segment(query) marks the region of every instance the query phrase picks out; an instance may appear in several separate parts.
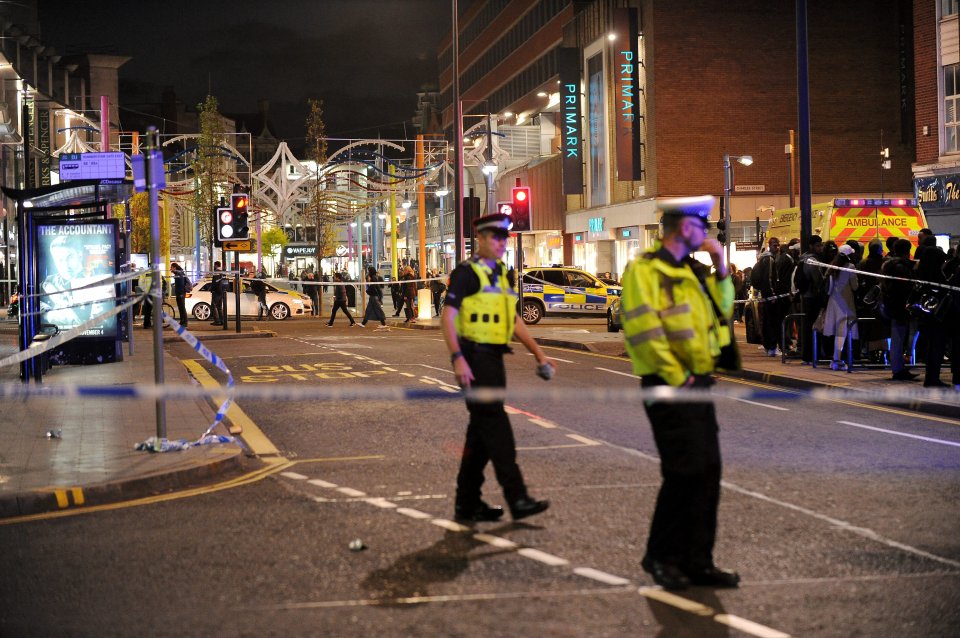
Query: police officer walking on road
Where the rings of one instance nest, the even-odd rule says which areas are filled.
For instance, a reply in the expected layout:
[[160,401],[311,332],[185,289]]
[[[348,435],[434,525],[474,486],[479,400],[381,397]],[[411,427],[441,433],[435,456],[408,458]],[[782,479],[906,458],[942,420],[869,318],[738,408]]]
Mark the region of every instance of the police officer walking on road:
[[[627,351],[644,388],[666,385],[678,388],[707,388],[714,383],[712,375],[722,347],[731,347],[731,334],[727,326],[732,314],[734,292],[720,243],[708,236],[712,196],[663,201],[663,244],[630,263],[623,277],[622,306]],[[647,401],[645,405],[661,460],[662,485],[658,496],[642,567],[665,589],[678,590],[691,586],[737,587],[740,575],[715,567],[713,556],[720,492],[721,460],[714,403]],[[716,271],[712,275],[689,255],[698,249],[709,253]]]
[[[478,249],[474,257],[458,265],[452,275],[441,319],[443,335],[451,355],[451,360],[458,383],[463,387],[506,388],[506,377],[503,355],[511,351],[509,344],[513,335],[536,357],[539,375],[547,380],[552,374],[554,365],[532,338],[516,312],[517,296],[514,290],[514,272],[501,262],[512,222],[506,214],[491,214],[475,220]],[[543,512],[549,507],[549,501],[530,498],[516,458],[515,440],[503,401],[476,403],[468,399],[467,406],[470,416],[457,482],[455,518],[464,521],[496,521],[504,514],[502,508],[489,506],[480,499],[486,463],[491,461],[513,519],[520,519]]]

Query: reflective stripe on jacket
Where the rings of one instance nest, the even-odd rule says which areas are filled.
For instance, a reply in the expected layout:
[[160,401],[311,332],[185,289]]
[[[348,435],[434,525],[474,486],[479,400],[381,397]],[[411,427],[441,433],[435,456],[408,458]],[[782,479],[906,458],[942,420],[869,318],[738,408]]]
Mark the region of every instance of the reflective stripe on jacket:
[[[699,279],[689,265],[674,266],[648,254],[629,263],[623,278],[621,302],[626,348],[638,376],[657,375],[673,386],[682,385],[690,374],[707,374],[712,372],[721,347],[730,343],[730,329],[717,318],[712,302],[705,295]],[[732,316],[734,289],[730,276],[718,281],[711,275],[706,278],[707,287],[728,323]]]
[[517,295],[510,285],[506,266],[500,261],[497,265],[499,272],[496,286],[491,283],[492,270],[482,260],[469,262],[479,279],[481,289],[476,293],[462,299],[456,322],[457,333],[460,337],[477,343],[494,344],[508,344],[513,336],[516,314]]

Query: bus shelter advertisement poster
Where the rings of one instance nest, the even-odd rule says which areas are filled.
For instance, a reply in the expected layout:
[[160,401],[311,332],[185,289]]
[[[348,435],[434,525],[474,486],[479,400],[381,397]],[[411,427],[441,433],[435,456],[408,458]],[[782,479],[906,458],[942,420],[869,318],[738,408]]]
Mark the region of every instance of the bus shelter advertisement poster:
[[[37,251],[38,279],[40,283],[41,322],[57,325],[62,330],[69,330],[116,307],[116,293],[114,284],[95,285],[101,281],[109,282],[116,271],[116,224],[100,221],[89,223],[55,224],[37,224]],[[117,315],[111,315],[85,330],[81,336],[96,337],[115,337],[117,333]]]

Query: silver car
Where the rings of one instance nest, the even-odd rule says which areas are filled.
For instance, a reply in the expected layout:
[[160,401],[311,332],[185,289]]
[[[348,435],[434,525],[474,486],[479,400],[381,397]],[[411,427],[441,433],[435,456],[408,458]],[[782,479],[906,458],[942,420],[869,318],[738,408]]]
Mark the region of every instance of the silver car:
[[[311,315],[311,301],[307,296],[291,290],[279,288],[264,281],[267,292],[266,300],[270,315],[273,319],[282,320],[291,317],[302,317]],[[209,320],[212,314],[211,297],[212,280],[208,277],[197,282],[186,296],[185,305],[187,313],[197,320],[204,321]],[[251,278],[241,276],[240,312],[241,316],[257,316],[259,312],[258,301],[251,287]],[[236,296],[234,292],[234,278],[228,275],[229,287],[227,295],[228,315],[236,315]]]

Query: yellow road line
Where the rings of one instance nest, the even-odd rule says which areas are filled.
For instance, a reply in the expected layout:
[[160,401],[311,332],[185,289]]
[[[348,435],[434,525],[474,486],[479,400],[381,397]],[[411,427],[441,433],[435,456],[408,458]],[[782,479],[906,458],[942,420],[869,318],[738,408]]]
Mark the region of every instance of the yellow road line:
[[85,514],[115,510],[158,503],[212,493],[257,482],[292,465],[290,461],[283,459],[267,459],[267,466],[241,476],[217,484],[131,500],[94,506],[28,515],[19,517],[13,517],[0,519],[0,526],[66,517]]
[[[236,403],[232,403],[227,412],[226,417],[235,426],[241,428],[243,440],[251,451],[261,457],[270,456],[279,456],[280,452],[255,423]],[[221,387],[217,381],[208,373],[199,362],[188,360],[182,362],[191,373],[205,389],[215,389]],[[223,400],[222,396],[214,396],[215,403]]]

